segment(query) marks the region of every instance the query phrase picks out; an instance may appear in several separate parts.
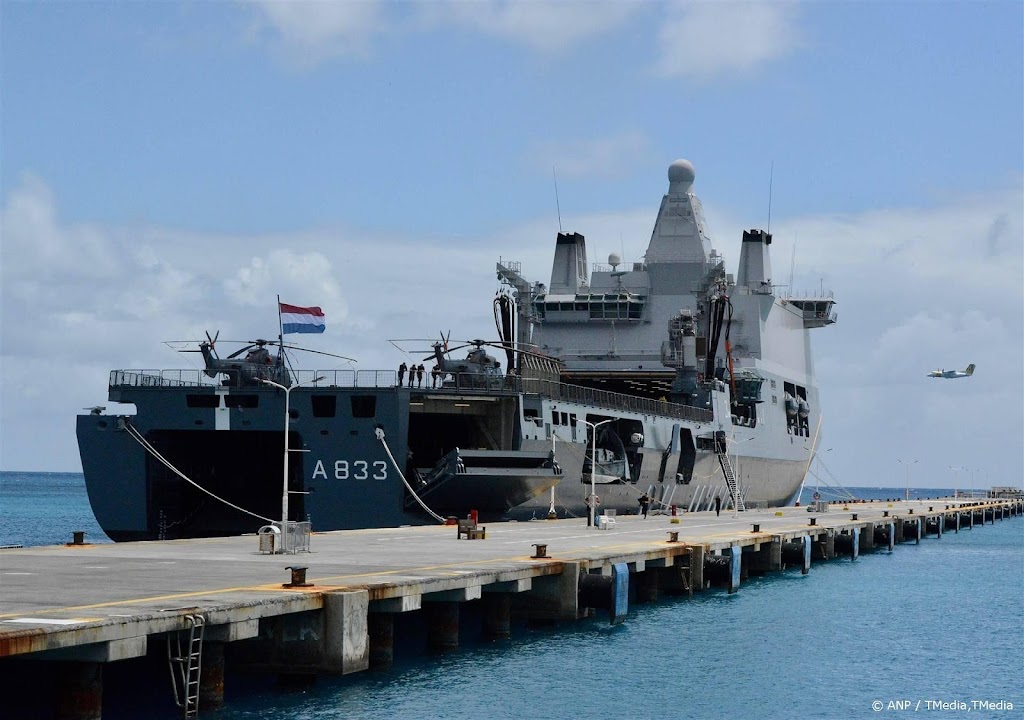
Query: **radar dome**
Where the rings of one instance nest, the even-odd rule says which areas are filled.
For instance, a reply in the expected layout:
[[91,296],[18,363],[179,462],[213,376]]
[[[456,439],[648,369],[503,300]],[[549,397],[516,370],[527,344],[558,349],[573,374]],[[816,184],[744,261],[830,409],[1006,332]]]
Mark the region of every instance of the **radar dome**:
[[611,253],[608,258],[609,265],[616,266],[621,264],[622,260],[619,254],[615,253]]
[[679,183],[688,184],[692,184],[695,178],[695,170],[693,164],[689,161],[684,159],[680,159],[673,162],[668,169],[668,176],[670,183],[674,184]]

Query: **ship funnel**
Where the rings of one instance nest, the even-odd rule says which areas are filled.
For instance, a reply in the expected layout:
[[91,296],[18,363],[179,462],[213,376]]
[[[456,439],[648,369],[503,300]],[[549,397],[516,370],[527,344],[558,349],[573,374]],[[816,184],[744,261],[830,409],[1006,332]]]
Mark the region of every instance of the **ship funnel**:
[[743,232],[741,251],[736,283],[738,287],[745,287],[756,293],[771,294],[771,268],[769,246],[772,240],[771,234],[757,229]]
[[559,232],[557,237],[549,293],[553,295],[574,295],[580,292],[580,288],[588,285],[586,245],[584,235],[577,233],[563,233]]

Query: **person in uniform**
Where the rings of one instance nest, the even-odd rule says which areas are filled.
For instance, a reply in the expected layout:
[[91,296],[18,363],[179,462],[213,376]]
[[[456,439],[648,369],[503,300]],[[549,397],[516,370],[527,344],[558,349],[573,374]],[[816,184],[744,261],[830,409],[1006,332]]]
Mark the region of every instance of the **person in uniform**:
[[407,369],[407,366],[403,361],[398,368],[398,386],[402,386],[404,381],[405,374]]

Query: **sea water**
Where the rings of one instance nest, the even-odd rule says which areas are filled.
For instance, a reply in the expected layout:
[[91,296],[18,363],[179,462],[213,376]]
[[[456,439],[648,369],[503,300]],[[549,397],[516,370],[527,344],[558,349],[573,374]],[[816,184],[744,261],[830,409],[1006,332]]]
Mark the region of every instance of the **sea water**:
[[[1019,517],[883,551],[815,564],[808,576],[794,570],[750,579],[733,595],[718,590],[631,607],[625,623],[612,628],[604,617],[538,629],[516,624],[510,641],[472,645],[443,656],[398,655],[393,670],[322,679],[308,688],[285,691],[261,680],[229,673],[225,709],[209,716],[219,720],[449,718],[711,718],[761,719],[909,717],[962,718],[1021,718],[1024,712],[1024,519]],[[0,544],[36,545],[67,541],[72,530],[86,530],[91,541],[102,537],[89,510],[81,475],[4,473],[0,475]],[[107,696],[104,718],[174,718],[163,697],[149,703]],[[864,499],[903,497],[905,489],[850,488]],[[952,491],[912,489],[913,497],[937,497]]]

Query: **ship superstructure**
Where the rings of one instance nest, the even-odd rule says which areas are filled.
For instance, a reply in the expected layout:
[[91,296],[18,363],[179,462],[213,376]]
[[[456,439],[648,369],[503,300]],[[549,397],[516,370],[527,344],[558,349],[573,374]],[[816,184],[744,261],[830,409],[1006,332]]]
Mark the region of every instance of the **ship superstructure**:
[[[626,264],[614,253],[605,265],[588,266],[585,237],[577,233],[558,233],[549,285],[525,280],[514,263],[499,263],[498,272],[516,301],[518,324],[510,334],[521,347],[534,347],[563,361],[562,383],[706,411],[711,415],[706,422],[681,422],[655,414],[621,415],[598,430],[598,442],[622,447],[616,454],[627,463],[619,481],[603,487],[614,505],[635,505],[635,495],[645,491],[683,507],[706,504],[714,497],[738,493],[745,504],[777,505],[787,502],[798,490],[810,460],[821,419],[808,330],[836,322],[831,294],[814,297],[778,296],[773,288],[770,256],[771,234],[760,230],[743,232],[737,274],[727,274],[723,258],[714,248],[699,198],[693,192],[695,173],[692,163],[681,159],[669,166],[669,190],[663,198],[643,261]],[[565,403],[551,399],[541,411],[557,440],[578,420],[593,424],[615,416],[603,409],[577,407],[566,413]],[[561,496],[582,494],[572,485],[575,466],[559,453],[565,475],[556,492]],[[542,497],[525,506],[539,511]]]

